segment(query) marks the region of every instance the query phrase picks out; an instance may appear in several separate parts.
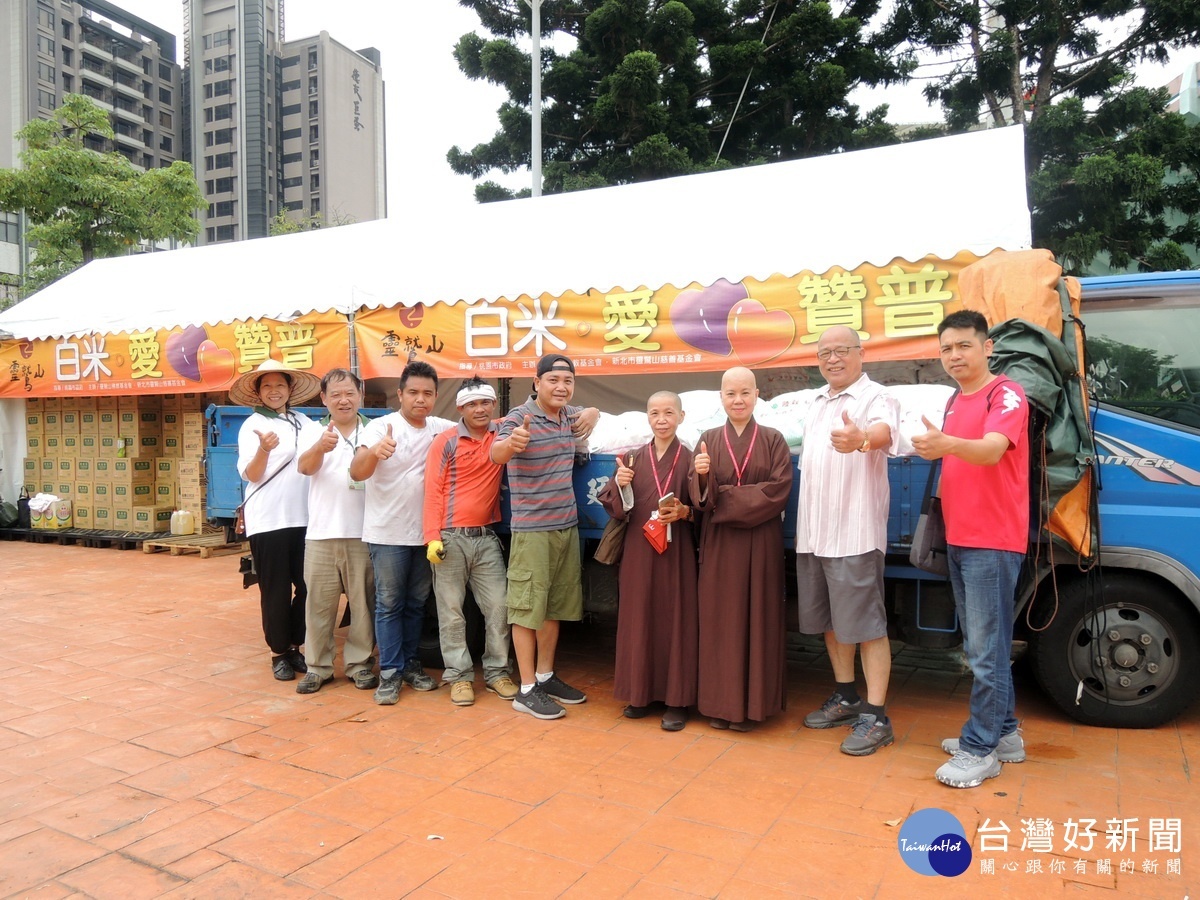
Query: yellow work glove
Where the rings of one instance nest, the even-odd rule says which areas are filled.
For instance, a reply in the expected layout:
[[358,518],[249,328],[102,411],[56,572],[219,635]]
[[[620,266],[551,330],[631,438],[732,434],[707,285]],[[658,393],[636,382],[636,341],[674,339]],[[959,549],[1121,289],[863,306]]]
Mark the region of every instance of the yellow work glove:
[[439,540],[435,540],[428,543],[427,548],[427,558],[431,564],[436,565],[441,563],[446,557],[443,542]]

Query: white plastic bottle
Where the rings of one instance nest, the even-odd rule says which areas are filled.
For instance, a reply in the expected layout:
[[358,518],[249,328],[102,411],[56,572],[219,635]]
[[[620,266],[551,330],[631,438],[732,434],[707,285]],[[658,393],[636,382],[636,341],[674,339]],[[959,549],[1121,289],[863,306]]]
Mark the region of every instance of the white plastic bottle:
[[170,531],[171,535],[176,536],[191,535],[195,533],[195,518],[193,512],[186,510],[178,510],[172,513]]

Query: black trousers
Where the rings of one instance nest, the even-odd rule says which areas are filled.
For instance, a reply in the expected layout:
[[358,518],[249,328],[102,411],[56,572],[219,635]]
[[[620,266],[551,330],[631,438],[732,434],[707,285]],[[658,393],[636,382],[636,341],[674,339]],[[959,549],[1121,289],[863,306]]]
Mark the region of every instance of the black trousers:
[[275,530],[250,536],[249,542],[259,580],[261,613],[264,637],[273,654],[280,655],[292,647],[303,644],[305,637],[305,610],[307,591],[303,576],[306,527],[295,527]]

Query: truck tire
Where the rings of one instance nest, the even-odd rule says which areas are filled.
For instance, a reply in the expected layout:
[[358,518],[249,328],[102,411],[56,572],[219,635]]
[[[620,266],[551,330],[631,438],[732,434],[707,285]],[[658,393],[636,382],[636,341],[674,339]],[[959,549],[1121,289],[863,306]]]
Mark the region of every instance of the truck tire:
[[1089,609],[1087,580],[1080,579],[1061,589],[1059,611],[1048,628],[1031,636],[1030,653],[1036,678],[1051,700],[1071,717],[1085,724],[1110,727],[1151,728],[1172,720],[1190,705],[1200,673],[1200,627],[1195,610],[1171,588],[1128,573],[1104,575],[1104,592],[1095,609]]

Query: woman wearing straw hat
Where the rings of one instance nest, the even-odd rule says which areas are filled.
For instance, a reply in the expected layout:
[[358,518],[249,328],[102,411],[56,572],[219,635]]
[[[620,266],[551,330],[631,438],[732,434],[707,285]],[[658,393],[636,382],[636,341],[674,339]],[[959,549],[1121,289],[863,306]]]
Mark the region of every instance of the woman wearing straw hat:
[[230,389],[230,402],[254,409],[239,431],[238,472],[247,483],[243,504],[246,530],[258,579],[264,636],[271,651],[273,676],[280,681],[294,680],[296,671],[308,671],[299,647],[304,642],[306,589],[303,577],[308,484],[297,468],[297,438],[309,419],[291,409],[318,394],[320,381],[308,372],[291,369],[270,358],[257,368],[241,376]]

